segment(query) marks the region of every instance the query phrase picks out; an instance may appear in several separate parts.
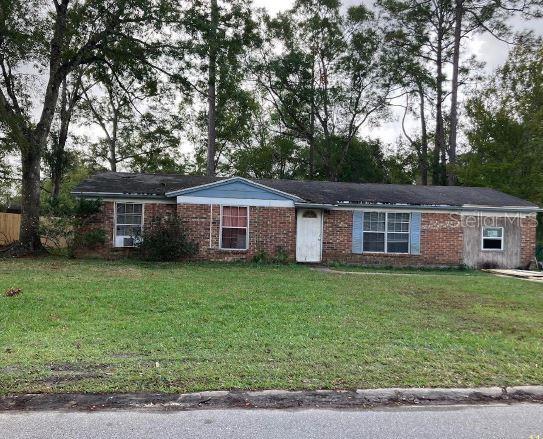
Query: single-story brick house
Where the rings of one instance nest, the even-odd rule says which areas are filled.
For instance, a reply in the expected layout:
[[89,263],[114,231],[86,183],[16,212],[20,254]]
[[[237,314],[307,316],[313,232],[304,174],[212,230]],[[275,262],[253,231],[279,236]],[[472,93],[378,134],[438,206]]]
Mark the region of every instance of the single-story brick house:
[[317,181],[274,180],[173,175],[108,172],[92,176],[76,187],[73,195],[85,198],[99,198],[103,201],[101,214],[96,218],[96,225],[106,231],[109,240],[103,251],[106,257],[127,251],[153,218],[170,214],[178,215],[185,225],[189,238],[198,244],[197,260],[249,260],[261,251],[271,256],[280,251],[293,261],[314,263],[338,261],[351,263],[401,265],[526,267],[533,261],[536,242],[536,213],[541,210],[532,203],[488,188],[346,183]]

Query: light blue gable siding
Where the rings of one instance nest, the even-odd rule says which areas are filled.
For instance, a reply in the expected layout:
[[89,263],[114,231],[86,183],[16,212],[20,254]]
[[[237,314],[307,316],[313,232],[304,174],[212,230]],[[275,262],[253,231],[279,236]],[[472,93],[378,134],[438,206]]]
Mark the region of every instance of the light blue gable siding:
[[421,212],[411,212],[410,236],[410,254],[420,255],[421,251],[420,245],[421,231]]
[[356,254],[361,254],[363,251],[363,215],[364,215],[363,211],[355,210],[353,213],[352,241],[352,252]]
[[234,181],[210,187],[206,187],[184,192],[188,195],[196,197],[217,198],[257,199],[264,200],[290,200],[290,198],[264,189],[241,181]]

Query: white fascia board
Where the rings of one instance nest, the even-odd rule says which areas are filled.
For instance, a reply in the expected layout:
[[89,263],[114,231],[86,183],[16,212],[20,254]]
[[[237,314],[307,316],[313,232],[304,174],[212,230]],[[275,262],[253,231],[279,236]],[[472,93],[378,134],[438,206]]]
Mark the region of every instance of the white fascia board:
[[294,202],[291,200],[275,200],[253,199],[230,198],[224,197],[197,197],[193,196],[179,195],[177,198],[177,204],[192,204],[209,205],[214,204],[218,205],[237,206],[272,207],[294,207]]
[[240,181],[245,183],[291,199],[292,200],[298,202],[303,202],[303,199],[295,195],[287,193],[253,181],[242,177],[234,177],[220,180],[202,185],[195,186],[174,191],[168,192],[165,195],[168,197],[176,196],[184,194],[188,194],[202,189],[213,187],[220,186],[231,182]]
[[158,199],[148,198],[120,198],[122,197],[114,198],[110,198],[104,197],[99,199],[106,202],[117,202],[121,203],[125,202],[128,203],[151,204],[167,204],[176,205],[175,201],[170,199],[162,199],[156,198]]
[[138,194],[129,194],[105,192],[70,192],[75,198],[96,199],[107,202],[122,202],[150,204],[175,204],[174,200],[155,195],[151,195],[147,196]]

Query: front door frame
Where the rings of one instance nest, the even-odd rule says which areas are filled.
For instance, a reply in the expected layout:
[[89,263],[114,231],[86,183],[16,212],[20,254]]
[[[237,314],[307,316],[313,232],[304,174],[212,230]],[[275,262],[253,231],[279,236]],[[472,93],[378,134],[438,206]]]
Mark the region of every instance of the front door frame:
[[[296,261],[300,263],[318,263],[322,262],[323,236],[323,230],[324,212],[322,209],[314,208],[298,208],[296,211]],[[304,211],[312,211],[316,212],[319,216],[320,220],[320,232],[318,238],[319,251],[318,260],[312,261],[300,260],[299,253],[299,240],[298,238],[299,228],[302,216]]]

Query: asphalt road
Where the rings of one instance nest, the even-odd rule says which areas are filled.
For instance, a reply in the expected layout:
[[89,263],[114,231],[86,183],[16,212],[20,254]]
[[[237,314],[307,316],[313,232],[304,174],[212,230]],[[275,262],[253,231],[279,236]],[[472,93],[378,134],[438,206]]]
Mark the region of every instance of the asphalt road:
[[331,438],[446,439],[481,438],[497,439],[512,438],[518,439],[543,438],[543,404],[506,405],[407,407],[388,409],[352,411],[315,409],[309,410],[210,410],[166,412],[152,411],[54,412],[0,412],[0,439],[44,438],[90,438],[94,439],[113,438],[206,438],[282,438],[310,439]]

